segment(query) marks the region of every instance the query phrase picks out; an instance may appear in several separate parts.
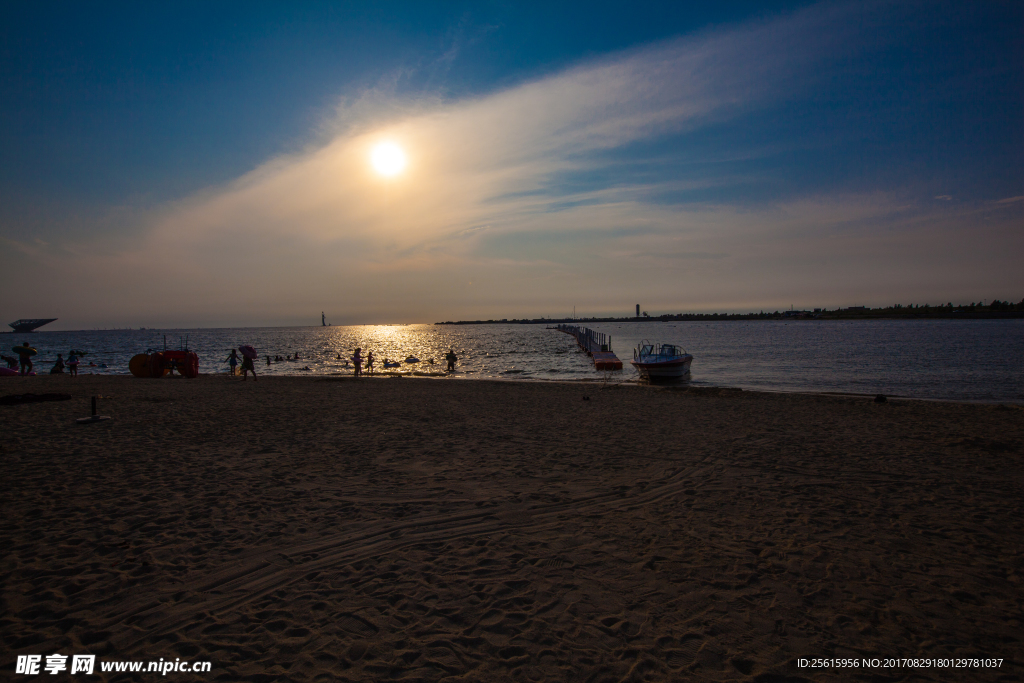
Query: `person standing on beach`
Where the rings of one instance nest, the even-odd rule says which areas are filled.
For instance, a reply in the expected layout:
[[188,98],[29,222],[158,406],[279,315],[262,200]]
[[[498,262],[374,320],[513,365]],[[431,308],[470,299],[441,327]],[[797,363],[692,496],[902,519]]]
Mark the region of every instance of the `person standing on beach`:
[[374,356],[371,350],[367,355],[366,360],[366,368],[368,373],[372,375],[374,363]]
[[258,381],[254,366],[253,359],[244,354],[241,367],[243,376],[243,381],[247,381],[248,373],[250,370],[254,376],[254,381]]
[[451,347],[449,351],[446,355],[447,367],[447,372],[454,372],[455,368],[455,363],[459,360]]
[[[23,342],[23,347],[14,347],[14,350],[19,354],[20,372],[21,376],[25,376],[33,370],[33,365],[29,351],[30,347],[28,342]],[[24,352],[20,351],[19,348],[25,348]]]
[[225,360],[229,363],[230,369],[230,373],[233,377],[236,373],[236,368],[238,361],[237,351],[235,349],[231,349],[229,357]]
[[76,353],[73,349],[69,354],[67,361],[67,365],[69,372],[72,377],[77,377],[77,375],[79,364],[79,360]]
[[352,357],[352,359],[354,366],[354,376],[357,377],[361,376],[362,370],[362,366],[363,358],[361,354],[361,347],[357,347]]

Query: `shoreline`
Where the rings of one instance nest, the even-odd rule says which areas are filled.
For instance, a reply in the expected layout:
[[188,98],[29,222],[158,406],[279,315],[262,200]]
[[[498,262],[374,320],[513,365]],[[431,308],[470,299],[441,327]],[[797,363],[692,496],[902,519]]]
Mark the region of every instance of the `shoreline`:
[[[19,654],[95,654],[101,660],[211,660],[214,675],[235,680],[365,680],[384,677],[518,681],[589,677],[731,680],[802,678],[842,681],[844,674],[798,667],[800,657],[1003,657],[1002,669],[958,669],[959,681],[1018,675],[1024,557],[1024,415],[997,406],[726,390],[644,391],[610,384],[605,391],[576,383],[355,381],[347,379],[283,377],[243,384],[211,377],[181,382],[87,375],[76,380],[72,400],[0,407],[8,430],[3,449],[0,543],[9,549],[0,566],[5,614],[3,668]],[[949,669],[915,669],[884,674],[948,681]],[[94,394],[109,421],[80,426]],[[71,383],[43,380],[33,389],[53,392]]]
[[[694,385],[688,382],[683,382],[677,385],[644,382],[639,380],[610,381],[602,377],[572,379],[475,377],[468,377],[464,374],[452,375],[441,372],[429,374],[376,372],[371,375],[366,374],[358,380],[350,373],[337,372],[330,374],[289,374],[259,375],[260,379],[271,378],[310,380],[346,380],[357,381],[400,378],[413,379],[533,384],[562,384],[572,386],[616,386],[635,387],[666,391],[695,392],[710,390],[740,391],[755,394],[848,397],[872,400],[881,394],[888,400],[933,402],[972,405],[1005,405],[1013,407],[1024,407],[1024,398],[984,399],[922,397],[897,394],[886,394],[800,389],[749,388],[723,385],[704,384]],[[88,377],[120,378],[143,382],[188,379],[180,376],[166,377],[154,380],[147,378],[137,378],[129,374],[80,373],[79,378]],[[240,378],[225,373],[200,373],[194,380],[220,378],[227,380]],[[49,375],[37,374],[33,379],[44,377],[64,377],[71,381],[67,373],[63,375]],[[5,387],[0,378],[0,392]]]
[[[746,321],[791,322],[871,320],[1004,320],[1024,318],[1024,310],[972,311],[939,312],[934,310],[920,313],[887,313],[882,310],[839,312],[822,312],[798,311],[804,315],[791,315],[793,311],[776,311],[772,313],[742,313],[672,314],[644,317],[611,318],[605,317],[581,318],[558,318],[481,320],[436,322],[432,325],[482,325],[503,324],[516,325],[610,323],[697,322],[733,322]],[[1011,306],[1024,306],[1023,302]]]

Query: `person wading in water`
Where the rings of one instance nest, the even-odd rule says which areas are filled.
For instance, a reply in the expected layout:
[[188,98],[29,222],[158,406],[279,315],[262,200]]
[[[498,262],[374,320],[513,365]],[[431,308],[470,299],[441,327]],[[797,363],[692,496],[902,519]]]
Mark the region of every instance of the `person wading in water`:
[[243,381],[247,381],[248,373],[251,371],[253,375],[254,381],[258,381],[257,375],[254,366],[253,358],[252,358],[247,355],[243,354],[243,358],[241,368],[243,376]]
[[229,357],[225,361],[229,363],[230,369],[230,373],[232,376],[236,375],[236,368],[238,361],[237,351],[231,348]]
[[[18,353],[20,366],[20,375],[25,376],[33,370],[33,365],[31,357],[36,351],[30,347],[28,341],[24,342],[22,347],[14,347],[13,350]],[[24,351],[18,350],[22,348],[24,349]]]

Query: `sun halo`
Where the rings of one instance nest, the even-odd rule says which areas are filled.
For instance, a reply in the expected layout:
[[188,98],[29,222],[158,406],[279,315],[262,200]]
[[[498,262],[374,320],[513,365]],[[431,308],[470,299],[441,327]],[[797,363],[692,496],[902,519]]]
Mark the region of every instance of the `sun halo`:
[[388,141],[377,144],[373,149],[371,153],[371,163],[375,171],[380,175],[387,177],[392,177],[402,172],[407,164],[407,158],[402,148],[393,142]]

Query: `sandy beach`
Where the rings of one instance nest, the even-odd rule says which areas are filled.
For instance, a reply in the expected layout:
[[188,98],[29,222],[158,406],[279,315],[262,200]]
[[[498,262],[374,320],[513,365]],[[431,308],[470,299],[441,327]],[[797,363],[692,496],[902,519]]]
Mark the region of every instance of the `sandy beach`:
[[[264,378],[257,382],[212,375],[194,380],[50,376],[0,379],[0,395],[69,391],[72,400],[2,407],[2,671],[14,672],[17,654],[96,654],[99,660],[212,661],[210,674],[169,673],[167,679],[267,681],[341,680],[582,681],[1021,680],[1024,624],[1024,411],[1020,407],[698,389],[418,379]],[[799,663],[817,658],[1002,659],[1001,666],[816,669]],[[94,394],[109,421],[79,426]],[[158,674],[105,673],[94,680],[153,680]]]

